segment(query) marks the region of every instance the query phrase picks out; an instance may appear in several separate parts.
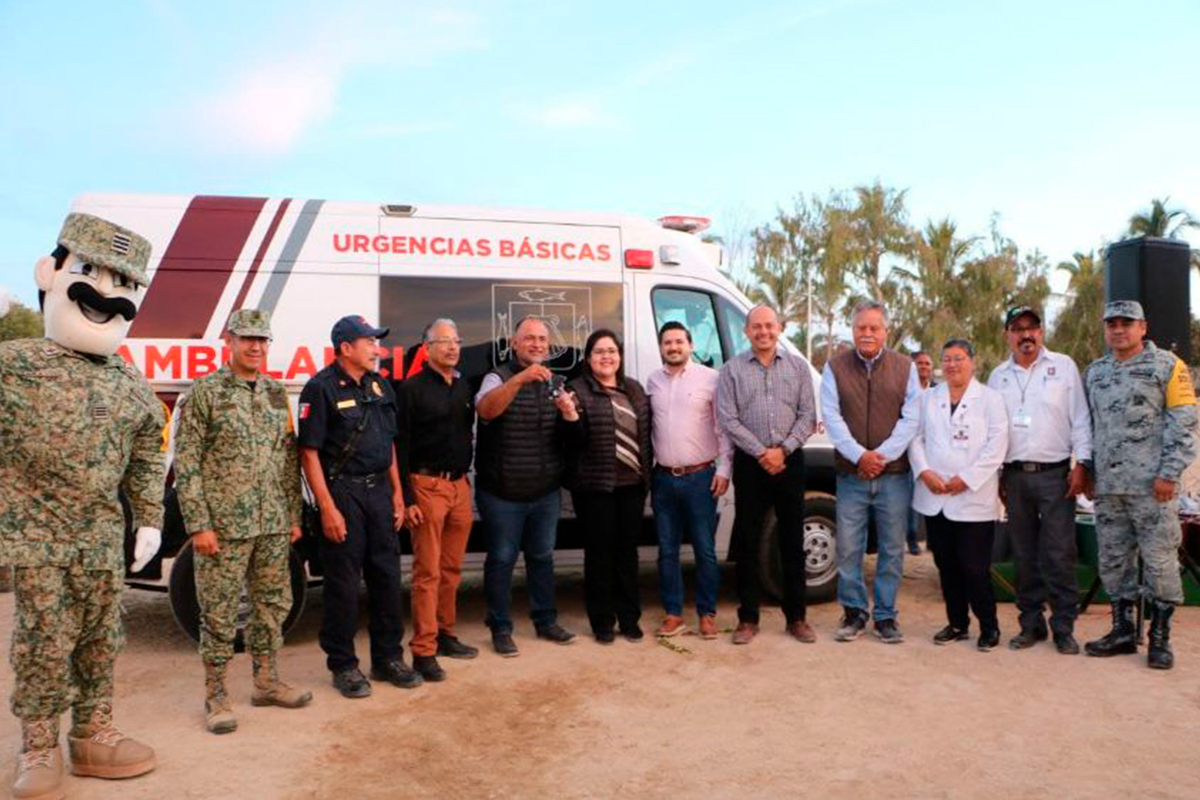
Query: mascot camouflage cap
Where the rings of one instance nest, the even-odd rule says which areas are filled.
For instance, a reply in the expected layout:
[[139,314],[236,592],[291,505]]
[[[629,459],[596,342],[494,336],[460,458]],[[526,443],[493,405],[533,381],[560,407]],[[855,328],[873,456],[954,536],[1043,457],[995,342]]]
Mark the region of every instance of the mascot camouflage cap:
[[271,338],[270,324],[271,316],[269,311],[254,309],[238,309],[231,314],[227,326],[228,332],[237,336]]
[[80,213],[71,213],[66,217],[57,242],[65,247],[79,259],[84,262],[109,268],[139,285],[148,285],[147,268],[151,252],[150,242],[143,237],[125,228],[91,215]]

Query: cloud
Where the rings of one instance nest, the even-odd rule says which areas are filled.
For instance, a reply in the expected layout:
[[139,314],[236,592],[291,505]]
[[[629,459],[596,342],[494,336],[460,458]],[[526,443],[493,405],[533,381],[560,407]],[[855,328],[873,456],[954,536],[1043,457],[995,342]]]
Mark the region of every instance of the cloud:
[[[451,53],[483,47],[487,43],[480,33],[480,19],[468,12],[450,8],[426,9],[413,5],[369,1],[345,6],[331,19],[326,5],[315,6],[264,38],[271,43],[265,53],[260,46],[243,59],[233,58],[216,87],[191,103],[183,116],[202,149],[256,155],[282,155],[291,151],[310,130],[336,114],[339,92],[358,69],[385,66],[423,66]],[[410,134],[425,126],[408,123]],[[386,122],[374,127],[387,128]]]
[[555,101],[543,107],[531,110],[528,114],[529,119],[537,125],[553,128],[578,128],[608,126],[615,124],[615,120],[603,109],[602,104],[598,99],[574,98]]

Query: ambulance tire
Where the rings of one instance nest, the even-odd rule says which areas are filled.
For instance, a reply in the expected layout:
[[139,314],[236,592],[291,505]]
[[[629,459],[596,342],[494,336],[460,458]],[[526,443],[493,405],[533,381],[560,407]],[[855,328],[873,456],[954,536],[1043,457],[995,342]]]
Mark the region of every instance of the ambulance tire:
[[[838,578],[836,550],[836,501],[833,496],[818,492],[807,492],[805,497],[804,543],[806,556],[807,586],[807,603],[827,602],[836,599]],[[764,525],[764,533],[760,550],[760,577],[764,592],[776,600],[782,600],[783,572],[774,510],[768,510]]]
[[[181,629],[194,641],[200,642],[200,608],[196,592],[194,565],[194,550],[189,540],[181,549],[174,560],[168,582],[168,593],[174,617]],[[306,601],[307,580],[303,563],[293,548],[289,556],[289,568],[292,593],[292,605],[282,627],[285,638],[303,614]],[[249,618],[250,609],[248,597],[244,592],[238,611],[238,629],[235,641],[235,652],[245,652],[244,630]]]

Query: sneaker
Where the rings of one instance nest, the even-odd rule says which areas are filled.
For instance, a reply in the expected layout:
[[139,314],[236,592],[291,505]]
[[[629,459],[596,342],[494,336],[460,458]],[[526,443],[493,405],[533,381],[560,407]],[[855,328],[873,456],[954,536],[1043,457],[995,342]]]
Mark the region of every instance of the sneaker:
[[492,644],[496,653],[502,657],[511,658],[519,655],[519,650],[512,637],[511,633],[505,632],[493,632],[492,637]]
[[668,614],[654,635],[658,637],[670,638],[685,632],[687,627],[682,616]]
[[353,699],[369,697],[372,692],[370,683],[357,667],[334,673],[332,677],[333,684],[344,697]]
[[398,657],[383,664],[372,665],[371,675],[372,679],[389,682],[398,687],[408,689],[420,686],[423,682],[422,676],[404,663],[402,657]]
[[455,636],[443,633],[439,633],[437,637],[437,655],[458,659],[472,659],[477,657],[479,653],[478,648],[464,644]]
[[865,612],[855,609],[846,608],[845,612],[840,626],[834,634],[835,640],[839,642],[847,642],[855,640],[862,636],[867,623],[867,616]]
[[874,633],[881,641],[887,644],[897,644],[904,641],[904,637],[902,633],[898,628],[895,619],[876,620],[875,624]]
[[817,637],[812,627],[804,620],[797,620],[787,625],[787,632],[796,639],[803,643],[814,643]]
[[1009,649],[1017,650],[1030,648],[1039,642],[1044,641],[1048,638],[1048,631],[1044,628],[1030,629],[1023,628],[1020,632],[1009,640],[1008,645]]
[[538,638],[547,640],[562,645],[566,645],[572,643],[576,637],[574,633],[568,631],[556,623],[553,623],[544,627],[537,629],[536,634]]
[[969,639],[969,633],[967,628],[958,628],[952,625],[948,625],[933,636],[933,642],[940,646]]
[[719,628],[717,624],[715,614],[700,615],[699,622],[699,637],[706,640],[713,640],[717,638],[719,634]]
[[612,645],[615,641],[615,632],[612,630],[596,630],[593,635],[597,643],[604,645]]
[[981,633],[977,641],[977,646],[980,651],[988,652],[998,646],[1000,641],[1000,632],[998,628],[985,630]]
[[620,628],[621,635],[630,642],[640,642],[644,637],[644,633],[639,624],[635,623],[628,626],[622,625]]
[[413,655],[413,668],[420,676],[424,681],[435,682],[440,682],[445,680],[446,674],[444,670],[437,661],[436,656],[425,656]]

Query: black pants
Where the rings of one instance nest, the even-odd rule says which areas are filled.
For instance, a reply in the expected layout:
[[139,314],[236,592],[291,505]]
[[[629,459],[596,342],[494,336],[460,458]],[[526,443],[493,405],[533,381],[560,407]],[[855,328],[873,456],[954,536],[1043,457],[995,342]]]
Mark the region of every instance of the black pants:
[[1075,500],[1066,496],[1068,467],[1064,466],[1032,474],[1006,468],[1002,476],[1008,517],[1007,530],[1013,547],[1017,582],[1017,601],[1021,629],[1045,630],[1044,607],[1048,602],[1051,612],[1050,627],[1057,633],[1072,633],[1078,610],[1077,548],[1075,526]]
[[758,624],[762,590],[760,573],[765,517],[769,508],[774,508],[783,567],[783,610],[788,623],[804,619],[806,614],[806,574],[803,535],[805,469],[802,449],[798,449],[786,458],[786,469],[778,475],[769,475],[753,457],[740,450],[735,451],[733,466],[733,479],[736,489],[736,514],[734,526],[737,563],[736,567],[737,587],[740,604],[738,611],[739,621]]
[[572,491],[572,498],[576,516],[582,526],[585,554],[585,604],[593,632],[612,632],[616,623],[624,630],[635,628],[641,615],[638,581],[638,539],[642,524],[646,492],[641,484],[617,487],[611,492]]
[[989,569],[991,562],[995,525],[994,521],[978,522],[963,522],[953,521],[940,514],[926,518],[927,536],[940,576],[948,622],[955,627],[964,630],[969,628],[968,608],[975,613],[982,630],[998,630],[996,606]]
[[329,489],[338,509],[345,519],[347,533],[344,542],[335,543],[322,536],[319,544],[324,576],[324,614],[318,640],[327,657],[327,666],[334,673],[358,666],[354,643],[357,622],[360,581],[365,578],[368,594],[371,661],[379,666],[400,656],[403,630],[399,535],[394,529],[390,485],[385,481],[370,487],[340,479],[330,484]]

